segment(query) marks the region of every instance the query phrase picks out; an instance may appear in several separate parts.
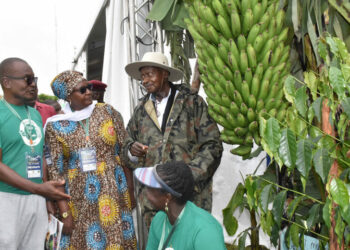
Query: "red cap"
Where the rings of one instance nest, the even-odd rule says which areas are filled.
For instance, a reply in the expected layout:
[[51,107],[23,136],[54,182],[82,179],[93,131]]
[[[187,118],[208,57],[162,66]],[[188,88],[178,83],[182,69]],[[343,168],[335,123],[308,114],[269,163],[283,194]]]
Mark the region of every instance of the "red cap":
[[107,86],[108,85],[98,80],[90,80],[89,83],[93,85],[93,90],[105,90]]

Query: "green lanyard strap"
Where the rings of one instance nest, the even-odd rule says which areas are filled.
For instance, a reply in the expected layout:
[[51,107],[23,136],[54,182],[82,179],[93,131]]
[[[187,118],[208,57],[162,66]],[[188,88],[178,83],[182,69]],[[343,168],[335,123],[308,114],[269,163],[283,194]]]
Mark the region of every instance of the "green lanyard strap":
[[86,120],[86,124],[85,124],[81,121],[79,121],[80,125],[83,127],[86,137],[86,141],[89,141],[89,118],[86,118],[88,119],[84,119]]

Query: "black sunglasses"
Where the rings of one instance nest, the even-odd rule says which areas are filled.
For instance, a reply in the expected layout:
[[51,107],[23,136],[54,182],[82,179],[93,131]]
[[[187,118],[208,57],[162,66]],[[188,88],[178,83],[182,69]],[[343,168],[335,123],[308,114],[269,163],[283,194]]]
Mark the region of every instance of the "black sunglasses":
[[92,84],[88,84],[88,85],[81,87],[78,89],[77,89],[73,91],[78,91],[82,94],[85,94],[88,88],[91,92],[92,88]]
[[27,84],[28,86],[32,84],[34,82],[36,85],[37,83],[38,77],[35,77],[31,75],[27,75],[23,77],[6,76],[3,76],[11,79],[20,80],[24,80]]

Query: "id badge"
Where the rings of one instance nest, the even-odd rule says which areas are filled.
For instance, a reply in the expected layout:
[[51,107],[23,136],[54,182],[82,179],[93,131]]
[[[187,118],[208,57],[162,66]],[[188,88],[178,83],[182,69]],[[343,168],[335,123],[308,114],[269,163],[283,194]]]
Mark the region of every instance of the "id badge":
[[50,152],[50,147],[48,145],[44,145],[44,155],[47,165],[52,165],[52,160]]
[[42,178],[42,173],[41,164],[42,158],[41,160],[41,155],[35,152],[26,152],[25,155],[26,160],[27,178],[29,179]]
[[81,170],[82,168],[83,172],[94,171],[97,169],[97,165],[96,152],[95,148],[84,148],[79,150],[79,155]]

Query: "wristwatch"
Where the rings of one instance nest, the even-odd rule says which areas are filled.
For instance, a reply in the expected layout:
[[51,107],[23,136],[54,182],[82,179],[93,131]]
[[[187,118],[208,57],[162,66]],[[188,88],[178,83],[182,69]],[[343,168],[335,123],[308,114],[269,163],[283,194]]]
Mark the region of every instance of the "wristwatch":
[[69,214],[67,210],[66,212],[64,212],[62,213],[62,217],[63,219],[67,218]]

